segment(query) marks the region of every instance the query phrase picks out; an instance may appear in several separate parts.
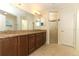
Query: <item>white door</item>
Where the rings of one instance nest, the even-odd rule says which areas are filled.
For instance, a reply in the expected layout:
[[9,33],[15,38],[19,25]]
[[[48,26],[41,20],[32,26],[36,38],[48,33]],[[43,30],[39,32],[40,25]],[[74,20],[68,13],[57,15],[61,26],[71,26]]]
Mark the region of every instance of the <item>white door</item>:
[[6,24],[6,20],[4,15],[0,14],[0,31],[4,31],[5,29]]
[[67,9],[61,11],[63,12],[60,12],[60,20],[58,26],[58,31],[59,35],[58,33],[58,38],[61,43],[62,44],[70,46],[72,46],[73,48],[74,44],[74,37],[73,39],[74,35],[73,37],[74,33],[74,29],[73,31],[74,27],[74,22],[73,24],[74,20],[74,11],[69,9],[65,10]]

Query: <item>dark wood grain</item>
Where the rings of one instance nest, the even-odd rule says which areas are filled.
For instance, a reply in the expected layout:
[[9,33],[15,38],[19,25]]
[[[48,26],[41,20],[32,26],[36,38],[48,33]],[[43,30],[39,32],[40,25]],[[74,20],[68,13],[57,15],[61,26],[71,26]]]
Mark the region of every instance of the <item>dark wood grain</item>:
[[2,51],[1,55],[4,56],[17,56],[17,37],[8,37],[10,38],[6,38],[2,39],[2,45],[1,43],[2,47],[1,46],[2,50],[0,51]]
[[18,39],[18,55],[21,56],[27,56],[28,54],[28,36],[26,35],[21,35],[23,36],[19,36]]
[[0,56],[26,56],[30,54],[38,48],[42,46],[44,43],[45,45],[46,39],[46,32],[39,32],[41,33],[37,33],[26,35],[21,35],[12,37],[4,38],[0,38]]
[[36,42],[35,41],[36,37],[35,39],[35,34],[31,34],[30,36],[29,34],[29,54],[33,52],[35,49],[36,48],[35,44]]

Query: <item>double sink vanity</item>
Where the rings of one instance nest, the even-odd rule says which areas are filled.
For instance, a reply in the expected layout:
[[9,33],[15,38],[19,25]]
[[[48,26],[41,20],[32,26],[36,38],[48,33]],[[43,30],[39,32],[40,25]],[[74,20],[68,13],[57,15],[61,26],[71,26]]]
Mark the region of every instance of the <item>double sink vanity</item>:
[[32,30],[22,31],[18,30],[20,31],[10,31],[0,32],[0,56],[27,56],[33,52],[44,44],[45,44],[46,40],[46,30]]

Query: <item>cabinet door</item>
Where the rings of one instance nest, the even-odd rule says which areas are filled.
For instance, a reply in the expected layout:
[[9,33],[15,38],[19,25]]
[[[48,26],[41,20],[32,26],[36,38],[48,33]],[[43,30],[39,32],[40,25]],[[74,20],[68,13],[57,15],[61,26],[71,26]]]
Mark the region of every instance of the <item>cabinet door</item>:
[[19,35],[18,42],[18,55],[20,56],[24,56],[28,55],[28,36],[24,35],[20,36]]
[[36,48],[39,48],[42,44],[42,33],[37,33],[36,36]]
[[45,44],[46,42],[46,32],[43,32],[42,35],[42,44]]
[[35,36],[36,35],[32,34],[30,35],[29,36],[29,53],[32,53],[35,49],[36,48],[35,43]]
[[3,39],[0,38],[0,57],[2,54],[2,45]]
[[5,56],[17,56],[17,37],[8,37],[10,38],[6,38],[2,40],[2,47],[0,48],[2,48],[1,52],[2,50],[2,55]]
[[36,48],[38,48],[43,45],[46,41],[46,32],[40,32],[42,33],[37,33],[36,36]]

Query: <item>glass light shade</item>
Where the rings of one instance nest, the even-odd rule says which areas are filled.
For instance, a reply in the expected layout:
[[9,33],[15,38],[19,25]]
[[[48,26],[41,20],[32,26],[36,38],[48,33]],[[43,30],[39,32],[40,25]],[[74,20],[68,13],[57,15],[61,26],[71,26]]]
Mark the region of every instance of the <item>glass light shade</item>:
[[38,26],[41,26],[41,23],[39,21],[35,23],[37,27]]

